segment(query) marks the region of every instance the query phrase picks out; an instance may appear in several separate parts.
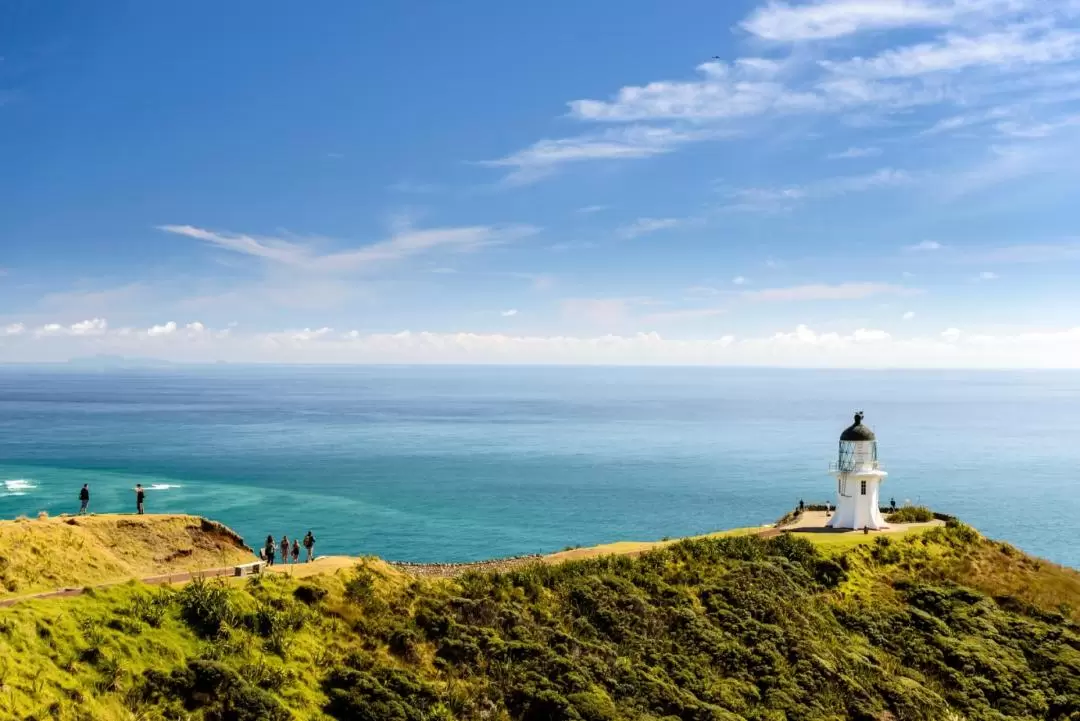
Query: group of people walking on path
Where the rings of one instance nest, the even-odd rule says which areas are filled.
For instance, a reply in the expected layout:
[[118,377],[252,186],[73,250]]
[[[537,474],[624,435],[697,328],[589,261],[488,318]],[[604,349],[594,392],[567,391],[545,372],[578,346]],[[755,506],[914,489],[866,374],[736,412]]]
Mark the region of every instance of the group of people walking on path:
[[312,562],[315,543],[315,538],[309,529],[302,541],[297,539],[291,540],[284,534],[278,544],[272,535],[268,535],[264,547],[259,551],[260,558],[269,566],[275,565],[279,549],[281,562],[287,564],[290,559],[294,564],[299,562],[301,544],[306,551],[306,562]]

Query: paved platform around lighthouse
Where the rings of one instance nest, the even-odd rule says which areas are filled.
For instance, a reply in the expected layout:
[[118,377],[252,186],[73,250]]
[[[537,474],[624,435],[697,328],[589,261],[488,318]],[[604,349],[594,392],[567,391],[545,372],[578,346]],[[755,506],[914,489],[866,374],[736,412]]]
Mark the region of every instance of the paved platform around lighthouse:
[[[825,526],[831,517],[824,511],[805,511],[793,522],[778,529],[784,531],[833,533],[831,534],[863,533],[863,529],[836,529]],[[935,520],[927,522],[898,524],[891,524],[886,528],[878,530],[871,529],[870,533],[896,533],[918,528],[922,528],[945,525],[943,521]]]

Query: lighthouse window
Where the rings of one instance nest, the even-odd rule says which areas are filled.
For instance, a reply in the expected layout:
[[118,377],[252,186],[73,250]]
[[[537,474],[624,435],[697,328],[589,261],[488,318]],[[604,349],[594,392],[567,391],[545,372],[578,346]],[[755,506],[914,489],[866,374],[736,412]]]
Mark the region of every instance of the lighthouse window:
[[865,480],[860,482],[861,494],[862,495],[866,495],[866,482]]

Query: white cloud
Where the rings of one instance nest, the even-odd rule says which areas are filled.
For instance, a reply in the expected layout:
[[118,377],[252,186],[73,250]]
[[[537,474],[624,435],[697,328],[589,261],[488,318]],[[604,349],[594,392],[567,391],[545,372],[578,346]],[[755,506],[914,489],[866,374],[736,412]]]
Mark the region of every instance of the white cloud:
[[892,336],[886,331],[874,329],[858,329],[853,332],[852,339],[856,342],[862,343],[884,341],[890,340]]
[[103,333],[107,330],[107,322],[101,318],[95,318],[93,319],[80,322],[71,325],[69,329],[72,334],[77,335],[95,335]]
[[676,228],[684,225],[690,222],[686,219],[672,218],[652,218],[645,217],[637,219],[631,223],[618,229],[617,234],[624,239],[632,239],[644,235],[668,229]]
[[101,318],[93,318],[66,326],[61,324],[50,323],[37,328],[34,333],[37,337],[58,336],[99,336],[105,334],[108,330],[108,324],[106,320]]
[[[832,40],[863,31],[873,32],[872,54],[851,56],[852,41],[823,42],[810,49],[783,48],[783,57],[751,56],[702,63],[690,79],[663,79],[621,86],[605,97],[582,98],[568,102],[570,119],[589,124],[622,124],[609,130],[541,141],[485,165],[511,168],[507,182],[532,182],[569,162],[649,157],[674,151],[691,142],[773,135],[776,121],[795,115],[841,118],[847,124],[862,118],[862,125],[913,126],[912,107],[965,108],[965,115],[941,119],[924,136],[992,120],[996,110],[987,104],[1016,109],[1043,103],[1060,103],[1076,99],[1076,77],[1049,80],[1047,66],[1080,60],[1080,29],[1069,26],[1080,13],[1079,3],[1041,0],[821,0],[795,3],[769,0],[749,15],[741,26],[758,38],[781,42]],[[997,131],[1015,137],[1040,137],[1057,129],[1056,122],[1039,119],[1026,125],[1005,123]],[[828,155],[835,159],[877,156],[881,148],[857,146]],[[929,40],[911,44],[915,32]],[[1077,74],[1070,64],[1059,72]],[[630,140],[626,134],[646,134]]]
[[933,73],[957,71],[977,66],[993,66],[999,68],[1060,63],[1076,59],[1080,54],[1080,33],[1056,29],[1034,34],[1025,27],[971,37],[957,34],[949,34],[941,41],[888,50],[872,58],[857,57],[843,62],[822,61],[822,65],[834,73],[872,79],[913,77]]
[[959,340],[963,333],[958,328],[949,328],[941,333],[942,339],[950,343],[954,343]]
[[147,335],[152,337],[170,335],[174,333],[177,329],[177,323],[170,321],[161,325],[154,325],[147,330]]
[[[1030,329],[1009,334],[965,333],[954,327],[932,336],[897,337],[881,329],[860,327],[848,333],[816,331],[804,324],[791,331],[743,337],[727,335],[686,340],[668,339],[655,332],[632,332],[594,336],[408,332],[366,335],[357,331],[339,333],[328,327],[245,334],[210,331],[202,335],[176,332],[153,337],[129,328],[111,329],[94,336],[71,334],[69,325],[49,324],[52,333],[8,337],[0,347],[0,361],[52,361],[99,353],[206,362],[353,363],[682,364],[873,368],[908,367],[979,368],[1080,368],[1080,327],[1057,329]],[[719,309],[692,309],[681,315],[687,321],[715,314]],[[666,320],[678,321],[680,311],[671,311]],[[625,299],[622,307],[635,305],[634,299]]]
[[614,122],[672,120],[715,120],[750,117],[769,112],[797,112],[822,109],[822,98],[814,93],[793,91],[780,83],[747,76],[745,64],[733,66],[714,61],[700,65],[697,69],[703,78],[697,81],[657,81],[644,86],[628,86],[621,88],[610,101],[578,100],[570,102],[571,115],[581,120]]
[[940,2],[923,2],[919,0],[825,0],[817,2],[795,4],[773,1],[754,11],[742,25],[745,30],[764,39],[783,42],[792,42],[838,38],[863,31],[925,26],[940,26],[950,23],[956,14]]
[[749,282],[745,277],[741,276],[737,276],[732,279],[732,283],[736,285],[743,285]]
[[880,148],[874,147],[860,147],[852,146],[843,151],[832,153],[827,156],[830,159],[852,159],[879,156],[882,152]]
[[703,138],[701,130],[679,130],[672,128],[641,125],[610,129],[604,132],[559,139],[543,139],[522,150],[498,159],[478,162],[482,166],[510,169],[504,180],[508,185],[522,185],[537,181],[551,174],[564,164],[594,160],[639,159],[667,153],[688,142]]
[[591,214],[599,212],[605,210],[610,206],[604,205],[591,205],[578,208],[576,212],[580,214]]
[[994,272],[990,271],[983,271],[978,275],[979,280],[987,281],[999,279],[999,275]]
[[769,302],[836,300],[857,300],[879,295],[908,295],[919,293],[919,290],[888,283],[862,282],[852,282],[833,285],[813,284],[782,288],[773,288],[743,291],[740,295],[747,300]]
[[734,201],[721,209],[727,210],[763,212],[774,212],[790,210],[797,202],[814,199],[826,199],[883,188],[909,185],[914,179],[907,171],[883,168],[874,172],[861,175],[833,177],[800,186],[764,188],[739,188],[727,191],[727,195]]
[[405,259],[437,250],[460,252],[471,251],[486,246],[510,241],[535,233],[537,229],[528,225],[450,227],[417,230],[405,226],[389,239],[351,250],[319,254],[311,246],[281,239],[211,231],[188,225],[165,225],[158,228],[167,232],[200,240],[222,249],[260,258],[270,262],[314,272],[345,272],[362,270],[371,266]]
[[11,336],[22,335],[26,329],[24,324],[20,323],[15,323],[5,326],[2,330],[2,335]]
[[943,248],[942,244],[933,240],[924,240],[911,246],[906,246],[905,250],[916,252],[937,251]]
[[906,311],[902,316],[902,320],[906,321],[914,319],[916,315],[914,311]]
[[509,309],[507,310],[501,311],[500,315],[503,317],[512,317],[518,315],[518,309]]

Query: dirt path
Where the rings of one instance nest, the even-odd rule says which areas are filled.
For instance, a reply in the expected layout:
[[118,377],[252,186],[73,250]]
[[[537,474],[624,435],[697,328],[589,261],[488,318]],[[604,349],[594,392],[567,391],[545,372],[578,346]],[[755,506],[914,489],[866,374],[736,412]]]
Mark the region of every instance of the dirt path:
[[80,596],[88,589],[102,589],[120,585],[135,580],[148,585],[157,585],[187,582],[197,578],[236,577],[236,566],[231,566],[224,568],[209,569],[194,571],[178,572],[103,584],[96,584],[91,586],[78,588],[62,588],[51,591],[0,599],[0,607],[9,607],[21,602],[44,599]]

